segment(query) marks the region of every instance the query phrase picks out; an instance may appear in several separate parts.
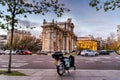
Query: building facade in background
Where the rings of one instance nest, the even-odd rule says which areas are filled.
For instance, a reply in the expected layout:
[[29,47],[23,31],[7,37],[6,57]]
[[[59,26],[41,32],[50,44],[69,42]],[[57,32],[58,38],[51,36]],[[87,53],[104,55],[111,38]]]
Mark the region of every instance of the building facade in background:
[[[31,35],[30,31],[23,30],[19,30],[15,29],[13,34],[14,36],[13,43],[16,38],[18,41],[20,40],[25,36],[31,36]],[[11,31],[8,31],[7,36],[7,40],[8,42],[11,38]]]
[[106,49],[106,45],[107,45],[106,41],[101,38],[103,37],[98,37],[94,39],[97,40],[99,43],[99,47],[100,45],[99,50],[103,50]]
[[88,49],[91,50],[99,50],[100,48],[100,42],[96,40],[95,40],[93,36],[90,35],[86,37],[78,37],[77,42],[77,48],[80,50]]
[[42,51],[51,51],[49,52],[54,51],[62,51],[62,50],[66,52],[70,52],[75,49],[77,38],[77,37],[74,33],[74,24],[73,24],[71,19],[69,18],[67,21],[63,22],[54,22],[54,20],[51,22],[46,22],[46,20],[44,20],[42,27],[43,28],[42,35]]
[[[31,37],[31,35],[30,31],[23,30],[19,30],[15,29],[13,35],[14,36],[13,39],[13,48],[19,47],[18,46],[22,48],[22,46],[20,45],[18,45],[20,41],[24,38],[28,38],[30,35]],[[11,38],[11,31],[8,31],[7,36],[7,43],[9,49]]]
[[[19,30],[15,29],[14,32],[13,36],[14,34],[13,41],[13,49],[16,50],[16,49],[27,50],[34,51],[41,50],[42,46],[42,44],[41,39],[36,37],[37,36],[31,35],[30,31],[23,30]],[[7,42],[8,46],[9,49],[11,36],[11,31],[9,31],[8,34]]]
[[6,45],[7,41],[7,35],[0,35],[0,49],[1,49]]

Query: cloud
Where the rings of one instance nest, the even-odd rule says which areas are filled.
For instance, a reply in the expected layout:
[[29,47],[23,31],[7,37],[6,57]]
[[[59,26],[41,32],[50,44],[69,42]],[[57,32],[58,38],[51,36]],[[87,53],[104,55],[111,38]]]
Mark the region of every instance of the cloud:
[[[19,24],[17,25],[22,26],[22,29],[29,31],[33,34],[31,35],[34,35],[38,37],[39,37],[40,33],[42,32],[41,23],[34,22],[27,20],[23,20],[19,19],[18,22]],[[25,29],[26,26],[37,27],[32,29],[26,28]]]
[[74,26],[75,24],[75,29],[74,31],[77,36],[85,36],[90,34],[95,36],[95,37],[99,36],[105,38],[108,36],[109,36],[110,33],[114,33],[117,34],[117,30],[116,27],[119,23],[119,14],[120,16],[119,12],[120,12],[119,10],[110,11],[106,12],[103,11],[105,10],[96,11],[96,9],[89,6],[89,2],[88,0],[84,0],[76,1],[78,0],[72,1],[74,0],[67,1],[69,0],[64,0],[64,1],[67,6],[71,11],[61,18],[64,19],[65,17],[65,16],[69,18],[72,18],[73,20]]
[[0,35],[7,35],[7,31],[2,29],[0,29]]
[[36,35],[34,36],[39,37],[42,31],[42,28],[39,28],[35,29],[29,31],[33,34],[31,35]]
[[80,36],[93,35],[95,37],[99,37],[97,36],[101,37],[105,38],[104,39],[108,37],[110,34],[111,33],[115,33],[116,35],[116,29],[117,31],[116,26],[116,25],[109,22],[103,19],[92,18],[92,19],[79,20],[74,23],[75,25],[75,34],[80,37]]
[[24,27],[28,26],[35,27],[40,27],[41,23],[33,22],[32,22],[28,20],[23,20],[19,19],[18,21],[18,25]]

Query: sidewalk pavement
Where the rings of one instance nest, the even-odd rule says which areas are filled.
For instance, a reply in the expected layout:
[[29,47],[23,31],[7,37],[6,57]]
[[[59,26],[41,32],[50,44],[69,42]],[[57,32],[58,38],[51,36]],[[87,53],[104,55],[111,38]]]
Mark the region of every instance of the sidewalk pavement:
[[80,69],[73,71],[75,70],[70,70],[70,73],[68,73],[66,72],[63,76],[59,76],[56,71],[56,69],[15,69],[11,71],[19,71],[24,73],[28,76],[10,76],[0,75],[0,80],[120,80],[120,70],[80,70]]

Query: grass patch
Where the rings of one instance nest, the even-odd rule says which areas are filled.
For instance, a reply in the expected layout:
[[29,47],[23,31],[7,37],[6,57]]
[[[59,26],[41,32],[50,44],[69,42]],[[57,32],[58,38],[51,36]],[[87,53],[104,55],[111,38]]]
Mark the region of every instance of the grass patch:
[[26,74],[16,71],[11,71],[11,73],[9,73],[5,70],[0,70],[0,75],[4,75],[11,76],[26,76]]

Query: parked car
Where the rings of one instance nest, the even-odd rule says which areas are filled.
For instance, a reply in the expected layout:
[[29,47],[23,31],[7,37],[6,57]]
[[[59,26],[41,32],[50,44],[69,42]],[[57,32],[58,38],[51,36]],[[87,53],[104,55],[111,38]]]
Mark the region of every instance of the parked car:
[[25,50],[16,50],[16,54],[22,55],[24,51]]
[[116,52],[113,50],[108,50],[106,51],[110,53],[108,54],[114,54]]
[[120,50],[119,50],[117,52],[120,56]]
[[47,55],[48,53],[47,52],[38,50],[36,53],[38,54],[36,55]]
[[[6,55],[10,54],[10,50],[5,50],[5,54],[8,54]],[[13,56],[14,55],[17,53],[14,51],[11,52]]]
[[24,50],[22,54],[25,55],[32,55],[32,52],[28,51],[30,50],[25,50],[25,52]]
[[100,55],[99,54],[99,52],[95,50],[92,51],[95,52],[96,56]]
[[109,51],[105,50],[101,50],[99,54],[102,55],[109,55],[111,53]]
[[5,55],[5,51],[1,50],[0,51],[0,55]]
[[90,50],[82,50],[81,53],[82,56],[97,56],[99,54],[97,52]]
[[81,55],[81,50],[79,50],[78,52],[77,50],[77,55]]

